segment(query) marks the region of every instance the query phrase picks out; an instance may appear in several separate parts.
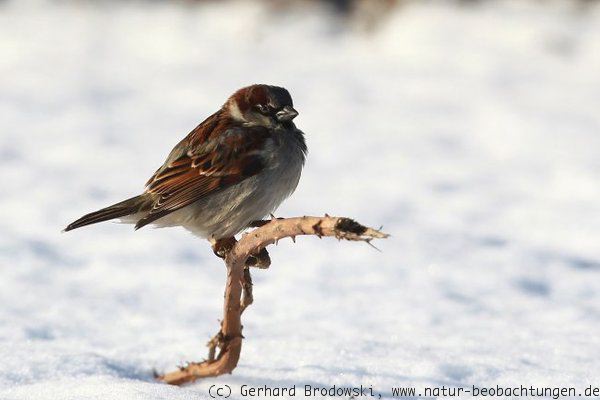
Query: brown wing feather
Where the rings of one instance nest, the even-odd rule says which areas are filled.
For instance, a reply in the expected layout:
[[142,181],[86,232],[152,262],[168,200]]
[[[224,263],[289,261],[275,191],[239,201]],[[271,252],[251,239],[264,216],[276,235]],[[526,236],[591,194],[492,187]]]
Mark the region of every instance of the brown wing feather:
[[165,163],[147,183],[146,192],[156,199],[148,214],[136,224],[136,230],[170,213],[195,202],[210,194],[215,193],[259,173],[264,167],[262,152],[267,142],[272,137],[268,129],[257,127],[228,126],[213,115],[199,126],[185,139],[177,145]]

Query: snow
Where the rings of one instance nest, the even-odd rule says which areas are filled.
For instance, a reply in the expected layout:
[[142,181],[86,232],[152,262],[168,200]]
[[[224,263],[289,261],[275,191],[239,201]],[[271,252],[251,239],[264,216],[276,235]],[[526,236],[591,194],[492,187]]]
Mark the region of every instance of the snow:
[[[600,91],[600,7],[573,6],[565,2],[489,2],[471,7],[448,2],[423,2],[398,8],[380,28],[366,34],[314,8],[279,13],[250,2],[196,4],[181,2],[28,2],[0,3],[0,287],[0,399],[206,399],[211,385],[229,385],[238,399],[241,386],[372,386],[376,392],[390,398],[394,386],[414,387],[522,385],[583,388],[598,384],[600,348]],[[203,380],[179,389],[154,382],[151,375],[206,356],[205,342],[216,332],[221,315],[224,268],[205,243],[178,229],[132,231],[130,226],[106,223],[61,235],[63,226],[85,213],[137,194],[174,144],[239,87],[256,82],[279,84],[290,89],[300,114],[297,125],[306,132],[310,155],[298,190],[276,213],[281,216],[332,214],[350,216],[370,226],[383,225],[392,238],[376,243],[381,253],[361,244],[304,238],[271,247],[272,268],[254,272],[255,302],[243,317],[245,339],[240,362],[233,375]]]

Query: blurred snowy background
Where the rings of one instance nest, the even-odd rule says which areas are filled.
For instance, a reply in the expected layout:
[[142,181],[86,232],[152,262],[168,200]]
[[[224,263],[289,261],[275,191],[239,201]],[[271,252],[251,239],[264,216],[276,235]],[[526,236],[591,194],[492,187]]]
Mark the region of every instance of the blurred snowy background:
[[[589,1],[446,1],[358,3],[355,9],[312,2],[113,2],[39,1],[0,1],[0,391],[0,399],[203,399],[213,383],[239,385],[369,385],[386,397],[394,386],[488,385],[599,386],[600,365],[600,7]],[[234,374],[178,388],[152,382],[152,369],[163,371],[206,355],[205,343],[216,331],[221,314],[224,268],[205,243],[178,229],[133,231],[130,226],[106,223],[61,235],[64,225],[85,213],[137,194],[174,145],[240,86],[261,82],[288,87],[300,112],[296,124],[306,132],[310,153],[298,191],[277,211],[278,216],[327,213],[350,216],[375,227],[382,224],[393,237],[379,244],[381,254],[364,245],[305,238],[271,247],[272,269],[255,272],[255,303],[244,316],[245,341],[240,364]]]

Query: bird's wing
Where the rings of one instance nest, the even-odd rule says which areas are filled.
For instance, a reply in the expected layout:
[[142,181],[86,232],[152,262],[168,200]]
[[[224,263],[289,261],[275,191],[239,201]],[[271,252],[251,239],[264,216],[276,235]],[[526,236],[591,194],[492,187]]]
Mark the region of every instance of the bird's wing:
[[206,196],[238,183],[261,172],[265,167],[264,150],[272,139],[268,129],[257,127],[231,127],[215,132],[203,134],[192,131],[188,137],[178,144],[162,167],[147,181],[146,192],[156,200],[147,215],[136,224],[136,230],[170,213],[195,202]]

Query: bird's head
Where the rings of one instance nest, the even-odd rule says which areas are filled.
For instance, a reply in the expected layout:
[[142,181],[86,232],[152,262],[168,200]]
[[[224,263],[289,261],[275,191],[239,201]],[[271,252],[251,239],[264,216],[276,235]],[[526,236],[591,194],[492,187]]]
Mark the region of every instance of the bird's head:
[[270,128],[275,128],[283,126],[290,125],[292,120],[299,114],[293,107],[292,99],[289,93],[285,88],[261,84],[256,84],[238,90],[231,96],[225,104],[224,108],[234,120],[238,121],[245,124]]

